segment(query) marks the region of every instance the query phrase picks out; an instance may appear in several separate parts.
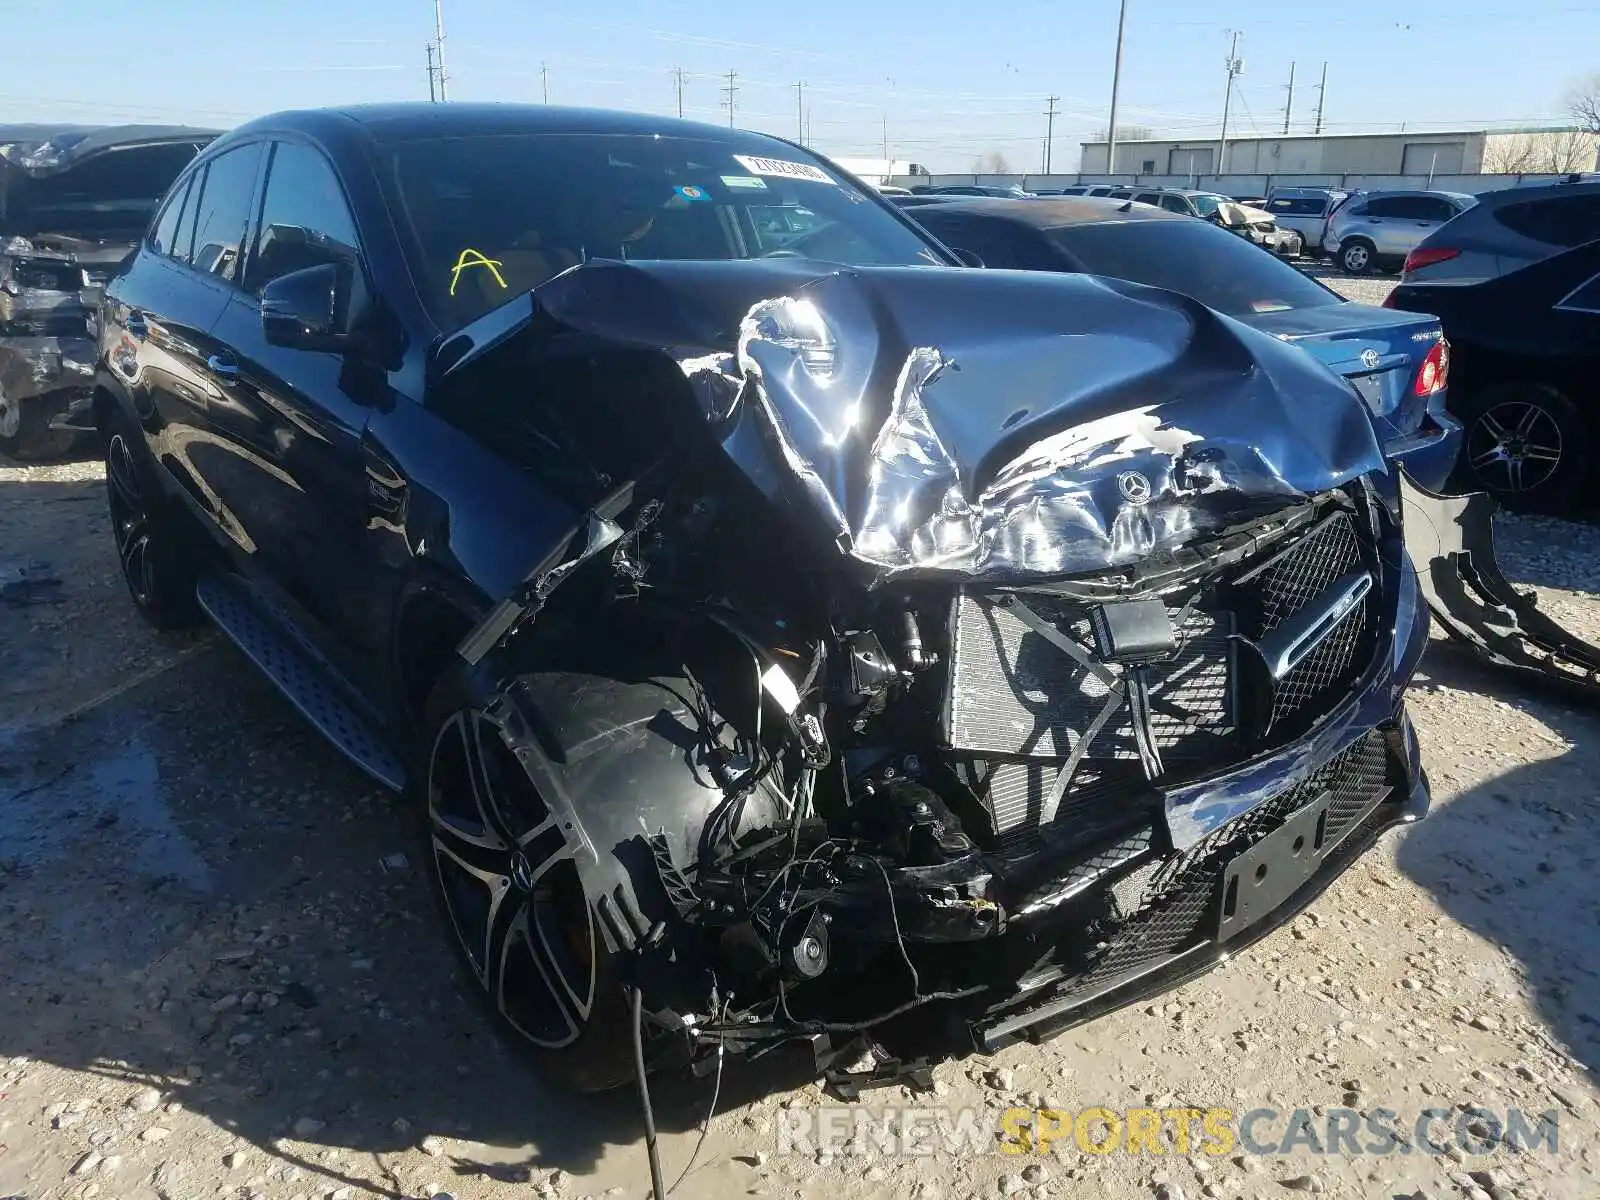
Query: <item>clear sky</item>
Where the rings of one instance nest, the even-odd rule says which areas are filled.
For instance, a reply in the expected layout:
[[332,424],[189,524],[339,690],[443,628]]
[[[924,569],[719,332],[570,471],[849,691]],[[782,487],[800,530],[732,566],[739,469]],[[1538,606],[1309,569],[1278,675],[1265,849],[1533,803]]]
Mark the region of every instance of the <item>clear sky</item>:
[[[1053,160],[1057,171],[1077,166],[1078,143],[1103,131],[1110,90],[1118,0],[1013,0],[1008,4],[923,0],[809,0],[734,4],[701,0],[552,3],[536,0],[444,0],[451,99],[542,100],[547,79],[549,102],[675,112],[674,68],[685,70],[684,114],[726,123],[725,72],[736,71],[735,120],[743,126],[796,136],[799,80],[815,145],[829,155],[881,155],[886,135],[890,153],[946,171],[968,171],[979,154],[999,151],[1016,171],[1041,168],[1047,96],[1058,96]],[[1293,129],[1309,133],[1323,61],[1328,63],[1325,128],[1334,132],[1540,123],[1562,119],[1564,92],[1600,69],[1600,0],[1321,0],[1300,4],[1129,0],[1119,124],[1148,126],[1163,136],[1214,137],[1220,123],[1229,28],[1239,28],[1244,69],[1235,94],[1231,129],[1244,133],[1281,131],[1291,61],[1298,63]],[[432,0],[142,0],[138,4],[8,0],[0,14],[0,121],[181,121],[226,125],[277,108],[427,96],[425,45],[434,32]]]

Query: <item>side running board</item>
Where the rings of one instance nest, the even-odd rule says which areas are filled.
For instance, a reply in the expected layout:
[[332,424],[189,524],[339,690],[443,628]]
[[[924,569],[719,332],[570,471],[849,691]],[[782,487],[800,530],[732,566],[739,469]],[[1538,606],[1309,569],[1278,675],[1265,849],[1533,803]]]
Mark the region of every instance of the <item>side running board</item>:
[[264,673],[298,711],[352,763],[383,786],[397,793],[404,788],[406,770],[381,738],[376,714],[367,714],[340,673],[315,650],[291,633],[285,622],[269,615],[273,606],[246,583],[232,578],[206,575],[197,584],[197,601],[218,628]]
[[1600,704],[1600,648],[1569,633],[1538,609],[1535,594],[1519,591],[1501,574],[1494,552],[1492,517],[1499,504],[1485,492],[1456,497],[1440,496],[1418,486],[1400,472],[1400,481],[1406,542],[1429,608],[1450,635],[1483,662],[1555,688],[1581,701]]

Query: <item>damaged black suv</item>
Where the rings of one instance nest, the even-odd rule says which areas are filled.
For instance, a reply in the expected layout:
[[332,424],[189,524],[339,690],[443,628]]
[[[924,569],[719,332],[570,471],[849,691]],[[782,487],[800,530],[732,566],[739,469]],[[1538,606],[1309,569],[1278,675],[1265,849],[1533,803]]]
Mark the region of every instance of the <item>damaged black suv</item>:
[[0,127],[0,453],[19,459],[47,458],[67,451],[81,432],[94,429],[88,412],[97,343],[96,314],[104,282],[134,248],[165,191],[216,131],[166,126],[71,127],[29,125]]
[[1169,292],[1089,277],[971,270],[856,180],[802,148],[770,137],[644,116],[454,103],[309,112],[259,119],[216,141],[175,184],[137,255],[108,288],[96,395],[113,529],[133,600],[161,628],[209,617],[356,765],[413,798],[439,899],[468,975],[502,1027],[564,1081],[591,1089],[627,1080],[633,1032],[656,1067],[807,1040],[824,1064],[868,1038],[904,1055],[1038,1037],[1198,973],[1300,909],[1387,827],[1422,816],[1429,799],[1402,696],[1426,638],[1427,614],[1401,540],[1399,491],[1358,395],[1308,356]]

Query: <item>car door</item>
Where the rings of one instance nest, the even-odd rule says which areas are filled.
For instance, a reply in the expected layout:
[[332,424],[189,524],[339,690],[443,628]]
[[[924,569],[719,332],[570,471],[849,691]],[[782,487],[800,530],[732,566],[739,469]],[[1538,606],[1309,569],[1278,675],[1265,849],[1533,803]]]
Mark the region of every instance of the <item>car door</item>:
[[263,288],[291,272],[334,262],[348,268],[358,297],[366,292],[358,231],[338,175],[320,150],[307,142],[283,139],[272,142],[262,198],[241,285],[218,321],[226,402],[214,406],[213,434],[230,449],[235,465],[230,492],[267,579],[309,620],[308,631],[328,644],[357,651],[343,667],[372,662],[364,650],[371,624],[366,615],[374,584],[364,534],[368,509],[361,437],[373,408],[388,402],[387,378],[359,352],[290,348],[267,341],[260,312]]
[[1444,219],[1440,217],[1440,207],[1454,215],[1447,201],[1421,196],[1392,196],[1376,199],[1368,204],[1368,217],[1375,230],[1373,239],[1379,255],[1386,258],[1403,257],[1416,247],[1427,233]]
[[114,283],[106,298],[108,362],[126,381],[152,453],[205,516],[237,543],[237,531],[232,515],[210,483],[219,461],[206,433],[210,405],[220,396],[212,366],[218,348],[211,331],[229,300],[262,156],[261,143],[244,143],[199,163],[179,181],[126,275]]

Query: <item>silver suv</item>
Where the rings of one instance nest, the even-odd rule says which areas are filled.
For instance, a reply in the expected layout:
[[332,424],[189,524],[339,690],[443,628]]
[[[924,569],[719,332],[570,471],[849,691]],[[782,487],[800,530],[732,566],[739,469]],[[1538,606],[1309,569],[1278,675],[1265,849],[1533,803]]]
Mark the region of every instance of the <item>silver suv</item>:
[[1520,186],[1483,194],[1478,204],[1425,238],[1406,259],[1403,283],[1471,284],[1498,277],[1559,252],[1600,238],[1600,178],[1594,181]]
[[1325,254],[1333,258],[1346,273],[1363,276],[1378,268],[1393,270],[1400,268],[1408,254],[1432,231],[1478,202],[1475,196],[1461,193],[1419,190],[1358,193],[1333,213],[1321,246]]

